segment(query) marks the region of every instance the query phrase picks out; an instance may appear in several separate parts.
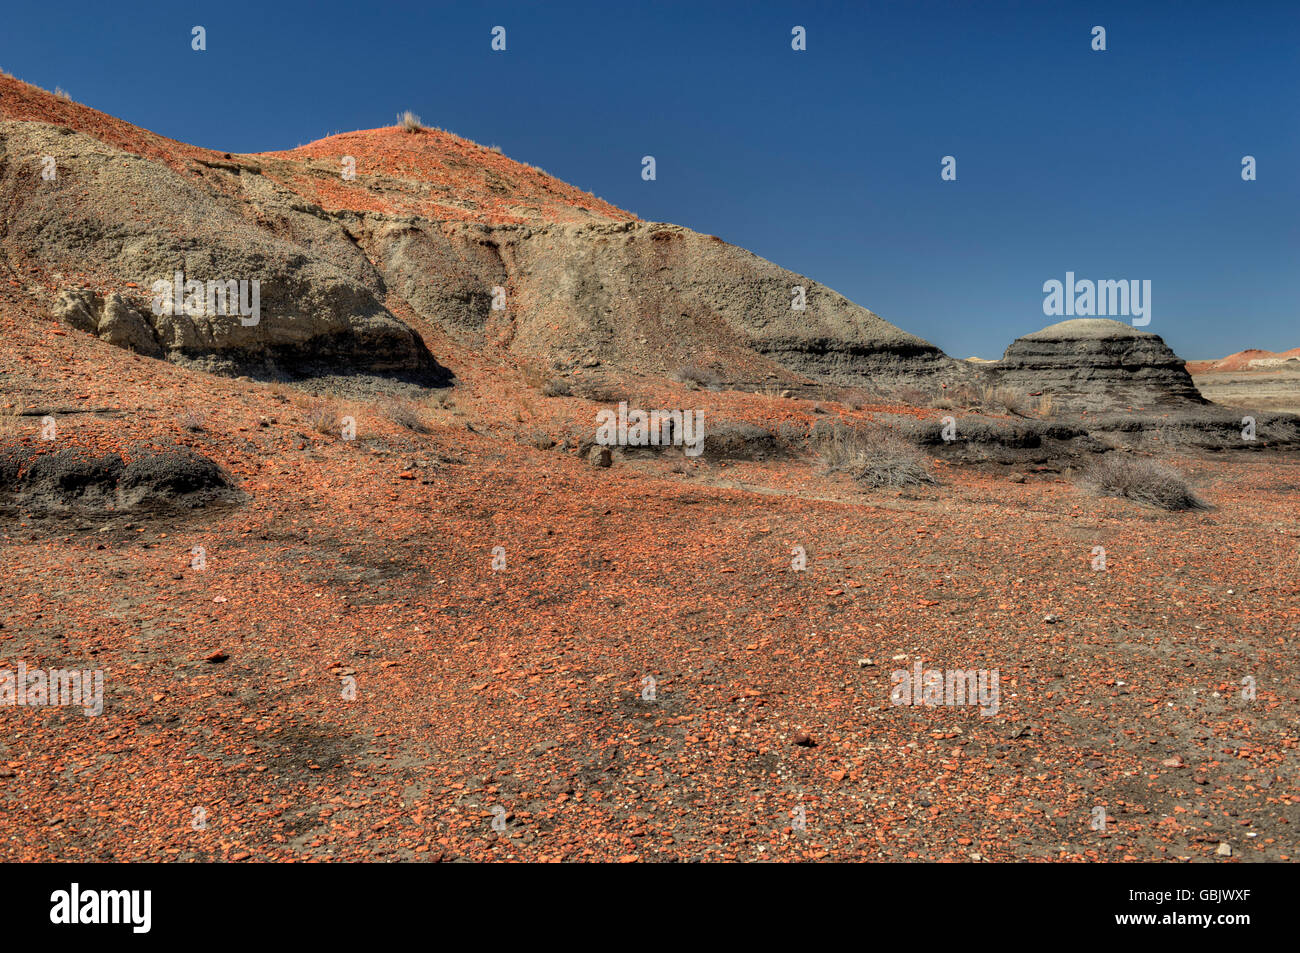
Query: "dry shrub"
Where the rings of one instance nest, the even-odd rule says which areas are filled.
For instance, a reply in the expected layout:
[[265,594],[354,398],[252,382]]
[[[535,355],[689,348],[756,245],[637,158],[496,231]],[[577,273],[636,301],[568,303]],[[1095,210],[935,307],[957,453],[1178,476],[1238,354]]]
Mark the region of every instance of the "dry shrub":
[[696,365],[684,365],[675,369],[671,375],[672,379],[692,387],[701,387],[711,390],[717,389],[720,385],[720,379],[717,373],[710,369]]
[[872,487],[894,487],[932,485],[938,482],[932,472],[928,461],[918,449],[898,434],[880,427],[851,427],[837,425],[814,433],[813,446],[828,472],[847,474],[859,482]]
[[398,121],[403,130],[408,133],[415,133],[419,132],[424,128],[419,117],[410,110],[406,110],[398,116]]
[[18,433],[23,429],[24,420],[23,409],[20,405],[0,408],[0,436],[10,437]]
[[205,418],[195,410],[187,409],[178,415],[177,422],[184,430],[191,432],[202,432],[205,428]]
[[333,434],[338,427],[339,423],[337,411],[331,406],[322,402],[317,402],[310,405],[305,414],[306,422],[316,431],[323,434]]
[[931,394],[917,387],[909,385],[904,385],[895,389],[893,397],[898,401],[909,406],[920,407],[929,407],[933,398]]
[[985,408],[997,412],[1002,411],[1018,416],[1027,416],[1027,399],[1023,393],[1012,388],[1003,386],[993,387],[983,388],[982,397],[982,402]]
[[1092,463],[1085,472],[1083,481],[1104,495],[1120,497],[1172,511],[1209,509],[1209,505],[1192,490],[1183,476],[1175,470],[1145,458],[1113,452],[1104,456]]
[[981,405],[981,395],[972,385],[965,383],[958,383],[946,389],[945,396],[959,407],[970,409]]
[[427,422],[421,413],[414,407],[406,403],[395,401],[390,401],[380,406],[379,411],[385,419],[399,426],[416,433],[423,434],[429,433],[430,429]]
[[452,410],[455,406],[455,398],[450,389],[436,391],[428,397],[428,405],[432,408],[439,410]]

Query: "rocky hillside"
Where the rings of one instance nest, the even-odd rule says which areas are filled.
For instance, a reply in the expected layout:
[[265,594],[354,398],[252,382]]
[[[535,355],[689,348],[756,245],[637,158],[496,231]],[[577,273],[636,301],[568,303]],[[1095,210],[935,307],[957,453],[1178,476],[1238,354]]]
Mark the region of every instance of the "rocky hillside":
[[[363,372],[437,383],[451,376],[425,345],[431,328],[471,347],[493,346],[516,357],[569,365],[598,363],[632,373],[666,374],[684,365],[709,367],[728,384],[770,381],[875,385],[969,376],[968,368],[833,291],[716,238],[674,226],[647,223],[532,167],[440,130],[397,127],[335,136],[291,151],[248,156],[215,153],[172,142],[14,80],[0,77],[0,259],[37,305],[71,326],[148,355],[215,371],[267,377]],[[260,282],[260,320],[241,320],[213,298],[174,307],[150,299],[153,285],[178,273],[198,283]]]

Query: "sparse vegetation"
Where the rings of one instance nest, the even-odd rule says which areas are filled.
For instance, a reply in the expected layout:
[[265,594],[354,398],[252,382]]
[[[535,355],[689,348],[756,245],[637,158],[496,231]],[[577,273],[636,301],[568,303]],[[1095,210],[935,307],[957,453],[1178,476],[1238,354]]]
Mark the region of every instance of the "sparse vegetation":
[[398,121],[403,130],[408,133],[417,133],[425,129],[419,117],[411,111],[409,109],[398,115]]
[[921,389],[910,385],[903,385],[896,389],[893,396],[898,401],[909,406],[920,407],[930,407],[933,399],[932,395]]
[[1013,388],[1002,386],[987,386],[982,390],[981,401],[985,409],[995,412],[1003,412],[1022,417],[1027,416],[1028,401],[1023,393]]
[[546,397],[553,397],[570,396],[572,392],[572,386],[569,380],[561,378],[550,378],[543,385],[541,389],[542,395]]
[[449,389],[434,392],[429,396],[428,401],[429,406],[438,410],[454,410],[455,406],[455,398],[453,392]]
[[202,432],[205,428],[205,420],[199,413],[191,409],[186,409],[178,416],[177,421],[180,426],[185,430],[191,432]]
[[918,448],[896,433],[877,426],[852,427],[840,424],[820,429],[814,434],[813,447],[828,472],[847,474],[862,484],[873,487],[898,487],[932,485],[938,483],[927,460]]
[[69,93],[68,93],[60,87],[56,86],[53,95],[60,99],[68,102],[72,102],[72,99]]
[[720,379],[717,373],[711,369],[695,365],[683,365],[674,370],[671,375],[673,379],[690,387],[700,387],[711,390],[717,389],[720,385]]
[[1209,505],[1194,492],[1180,472],[1149,459],[1121,453],[1111,453],[1103,456],[1088,467],[1082,481],[1104,495],[1126,498],[1138,502],[1172,511],[1209,509]]
[[0,407],[0,436],[8,437],[17,433],[22,429],[23,415],[23,407],[16,406]]
[[503,150],[497,145],[494,144],[488,147],[488,151],[498,154],[503,154]]
[[389,421],[414,433],[425,434],[429,433],[430,429],[427,422],[419,410],[407,403],[396,401],[390,401],[381,405],[379,409],[382,416]]
[[339,424],[337,412],[330,406],[322,402],[313,403],[307,410],[305,416],[308,424],[316,431],[325,434],[333,434]]
[[945,397],[957,407],[968,409],[979,407],[981,402],[980,393],[972,385],[965,383],[957,383],[945,389]]

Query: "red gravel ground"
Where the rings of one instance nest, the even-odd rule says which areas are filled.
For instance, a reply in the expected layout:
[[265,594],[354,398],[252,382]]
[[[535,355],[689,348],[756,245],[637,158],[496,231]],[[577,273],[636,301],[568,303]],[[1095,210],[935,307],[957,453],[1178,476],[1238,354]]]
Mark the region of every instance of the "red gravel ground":
[[[941,467],[943,485],[919,493],[865,492],[798,461],[733,463],[625,458],[603,471],[564,451],[532,449],[520,437],[591,419],[595,406],[576,399],[542,400],[466,353],[452,410],[431,410],[432,433],[417,436],[358,406],[358,440],[344,441],[308,426],[309,398],[288,388],[202,376],[124,352],[5,307],[3,369],[8,404],[108,408],[101,414],[61,414],[60,443],[101,448],[170,440],[194,447],[228,468],[251,498],[246,504],[193,516],[8,516],[0,559],[4,663],[106,669],[104,715],[59,708],[4,708],[0,817],[5,860],[640,859],[1210,859],[1227,842],[1236,861],[1295,857],[1298,463],[1264,456],[1182,461],[1218,509],[1175,516],[1085,495],[1053,473],[1015,485],[992,473]],[[890,672],[918,660],[935,667],[998,670],[1000,712],[890,705]],[[812,419],[809,402],[729,394],[691,394],[706,412],[741,419]],[[182,407],[199,408],[205,429],[188,433],[175,419]],[[16,435],[36,447],[37,418],[18,417]],[[1108,571],[1090,569],[1092,546],[1107,548]],[[808,571],[792,570],[793,547],[806,548]],[[206,570],[190,568],[192,546],[206,548]],[[1099,805],[1110,819],[1104,832],[1088,824]],[[646,675],[657,681],[653,704],[640,698]],[[1243,677],[1257,680],[1257,699],[1242,699]],[[492,570],[493,547],[505,548],[506,569]]]

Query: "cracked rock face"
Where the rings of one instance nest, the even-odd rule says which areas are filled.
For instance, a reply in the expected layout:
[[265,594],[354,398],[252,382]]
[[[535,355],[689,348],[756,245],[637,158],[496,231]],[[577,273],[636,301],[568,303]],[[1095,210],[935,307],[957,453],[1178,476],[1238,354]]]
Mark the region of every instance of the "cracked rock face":
[[101,296],[88,289],[76,289],[61,292],[52,309],[53,317],[78,330],[93,334],[110,343],[152,357],[161,357],[163,353],[152,325],[139,311],[132,307],[116,292]]
[[1065,408],[1093,411],[1206,403],[1187,372],[1183,361],[1156,335],[1117,321],[1095,318],[1068,320],[1017,339],[1007,349],[1002,360],[984,367],[997,384],[1030,393],[1040,392],[1051,395]]

